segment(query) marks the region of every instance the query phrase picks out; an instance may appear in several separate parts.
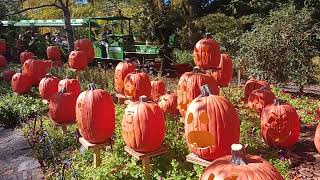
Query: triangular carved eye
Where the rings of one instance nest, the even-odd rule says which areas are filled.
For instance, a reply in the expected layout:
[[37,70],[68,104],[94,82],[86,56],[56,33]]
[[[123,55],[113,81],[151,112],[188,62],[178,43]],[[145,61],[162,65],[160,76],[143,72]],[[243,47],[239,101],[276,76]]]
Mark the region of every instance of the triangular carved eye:
[[189,113],[187,117],[187,123],[190,124],[192,123],[194,118],[192,113]]
[[207,113],[205,112],[201,112],[199,118],[200,122],[204,124],[208,124],[209,122],[209,118]]

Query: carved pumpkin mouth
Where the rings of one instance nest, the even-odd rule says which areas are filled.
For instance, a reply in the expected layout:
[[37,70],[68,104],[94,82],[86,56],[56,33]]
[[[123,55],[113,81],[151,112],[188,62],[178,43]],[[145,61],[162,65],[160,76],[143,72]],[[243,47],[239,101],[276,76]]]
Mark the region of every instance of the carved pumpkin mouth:
[[269,134],[270,137],[277,143],[283,143],[288,140],[291,135],[291,131],[287,131],[285,132],[272,130],[270,129],[268,134]]
[[188,143],[192,148],[201,149],[206,149],[210,148],[211,149],[215,148],[214,139],[215,138],[211,133],[204,131],[190,131],[187,135],[187,139]]

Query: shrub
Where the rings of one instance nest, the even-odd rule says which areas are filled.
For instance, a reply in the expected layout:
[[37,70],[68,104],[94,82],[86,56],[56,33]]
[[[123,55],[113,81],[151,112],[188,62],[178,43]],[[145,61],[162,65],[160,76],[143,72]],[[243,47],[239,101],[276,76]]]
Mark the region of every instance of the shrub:
[[192,65],[194,65],[193,56],[193,52],[190,50],[184,50],[174,49],[173,54],[174,59],[176,63],[186,63]]

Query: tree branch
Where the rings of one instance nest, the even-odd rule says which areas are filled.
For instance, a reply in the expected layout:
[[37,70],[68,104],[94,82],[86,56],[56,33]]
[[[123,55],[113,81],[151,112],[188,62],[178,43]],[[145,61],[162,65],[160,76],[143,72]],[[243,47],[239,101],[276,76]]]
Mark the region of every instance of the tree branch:
[[53,4],[49,4],[41,5],[36,7],[32,7],[24,9],[21,10],[16,12],[7,14],[3,16],[1,16],[1,18],[13,15],[19,14],[27,11],[32,10],[38,9],[46,7],[53,7],[57,5],[54,3]]

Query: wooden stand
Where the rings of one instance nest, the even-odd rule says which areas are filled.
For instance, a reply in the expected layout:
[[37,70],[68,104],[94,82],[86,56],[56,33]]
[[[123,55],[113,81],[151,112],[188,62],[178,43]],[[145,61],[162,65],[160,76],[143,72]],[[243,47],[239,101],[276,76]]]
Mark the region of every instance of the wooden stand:
[[76,73],[76,78],[80,83],[80,75],[82,70],[75,69],[71,68],[69,68],[70,70]]
[[54,122],[55,129],[56,128],[62,127],[61,128],[64,134],[68,133],[67,132],[67,126],[74,124],[75,124],[75,122],[69,123],[58,123]]
[[124,148],[127,153],[128,153],[135,158],[139,160],[142,160],[142,163],[144,171],[145,178],[146,180],[150,180],[151,179],[150,174],[150,158],[156,156],[163,154],[165,154],[167,152],[167,148],[163,146],[162,146],[157,150],[152,152],[144,153],[137,152],[131,148],[127,146],[124,147]]
[[188,154],[186,157],[186,161],[190,162],[194,164],[200,165],[206,167],[211,163],[211,162],[200,158],[196,155],[192,153]]
[[117,99],[117,103],[120,104],[126,104],[127,105],[131,103],[133,101],[131,99],[122,94],[117,93],[116,95]]
[[111,145],[111,141],[110,139],[105,142],[106,143],[97,144],[93,144],[89,142],[82,137],[81,138],[80,136],[79,141],[82,145],[83,146],[87,149],[91,149],[92,150],[94,154],[93,153],[94,158],[93,165],[95,168],[99,166],[101,164],[100,151],[100,150],[107,149],[105,148]]

